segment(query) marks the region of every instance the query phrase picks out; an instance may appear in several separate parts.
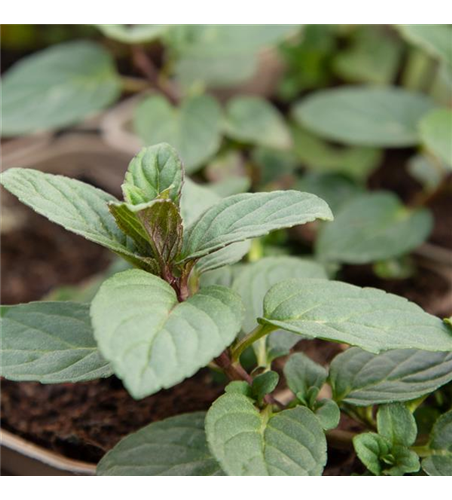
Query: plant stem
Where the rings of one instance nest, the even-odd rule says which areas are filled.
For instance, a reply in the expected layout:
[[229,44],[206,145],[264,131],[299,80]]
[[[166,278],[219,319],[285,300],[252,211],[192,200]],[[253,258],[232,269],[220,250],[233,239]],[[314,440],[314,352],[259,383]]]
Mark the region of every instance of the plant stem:
[[[229,354],[226,349],[223,353],[214,360],[218,367],[222,369],[225,374],[227,375],[230,380],[241,380],[246,381],[250,386],[254,380],[252,378],[240,364],[239,362],[233,363]],[[269,405],[275,405],[281,408],[285,407],[269,393],[264,398],[264,402]]]
[[129,93],[134,93],[143,91],[150,88],[150,84],[147,80],[140,78],[124,76],[121,76],[121,80],[122,86],[123,91]]
[[253,331],[246,335],[240,340],[232,348],[232,362],[234,363],[238,361],[242,353],[255,342],[261,338],[268,334],[276,328],[271,325],[258,325]]
[[134,45],[131,47],[132,53],[132,58],[134,64],[148,80],[152,87],[158,90],[168,98],[172,104],[176,104],[179,100],[179,97],[171,85],[165,84],[161,81],[158,69],[157,69],[152,61],[148,56],[144,48],[140,45]]

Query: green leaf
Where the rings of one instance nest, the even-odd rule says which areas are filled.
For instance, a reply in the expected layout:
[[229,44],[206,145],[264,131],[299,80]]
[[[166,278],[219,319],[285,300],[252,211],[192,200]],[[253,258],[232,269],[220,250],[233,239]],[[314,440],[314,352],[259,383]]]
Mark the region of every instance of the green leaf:
[[280,112],[264,99],[252,96],[245,96],[241,97],[235,97],[228,102],[226,110],[226,133],[231,137],[242,142],[251,143],[278,149],[287,149],[291,147],[292,141],[289,130]]
[[384,405],[379,408],[377,415],[377,423],[378,433],[389,440],[393,444],[398,444],[408,447],[414,444],[417,434],[417,425],[414,417],[405,405],[398,403],[392,403],[394,404]]
[[112,363],[114,371],[122,380],[133,397],[138,399],[174,385],[195,373],[223,351],[234,339],[240,328],[242,316],[242,307],[239,296],[225,287],[215,286],[205,288],[184,302],[178,303],[175,291],[162,279],[140,270],[130,270],[115,275],[104,283],[92,303],[91,312],[95,336],[102,354]]
[[340,173],[357,180],[365,180],[370,174],[381,162],[382,156],[381,150],[375,148],[365,147],[341,147],[333,146],[300,127],[296,126],[291,128],[294,141],[294,151],[297,157],[302,163],[306,167],[318,173]]
[[211,254],[209,254],[201,258],[197,263],[196,268],[199,273],[203,273],[237,263],[239,261],[250,251],[251,241],[243,241],[241,242],[235,243],[228,246]]
[[399,25],[398,28],[404,38],[423,49],[429,54],[434,57],[442,60],[452,66],[452,48],[451,44],[452,30],[451,25],[427,24],[418,24],[416,25]]
[[2,83],[2,136],[11,136],[30,133],[72,125],[106,108],[118,98],[120,93],[120,81],[109,53],[96,43],[85,41],[75,41],[56,45],[21,60],[5,73]]
[[291,227],[318,219],[331,220],[332,214],[326,203],[314,195],[293,191],[275,191],[267,193],[246,193],[232,196],[224,199],[206,211],[187,231],[182,252],[185,260],[197,259],[231,244],[237,242],[265,235],[273,230]]
[[434,455],[425,458],[422,462],[422,467],[424,471],[430,476],[452,476],[452,454],[447,455]]
[[336,215],[334,222],[323,227],[316,242],[316,252],[320,260],[353,264],[364,264],[399,256],[411,251],[417,247],[425,241],[432,229],[433,221],[431,214],[427,209],[410,209],[404,206],[393,193],[385,192],[376,192],[363,194],[354,198],[343,206]]
[[277,372],[272,371],[268,371],[263,373],[256,376],[253,380],[251,388],[253,395],[260,404],[262,403],[264,397],[269,394],[275,390],[278,384],[279,380],[279,376]]
[[452,410],[442,415],[438,419],[433,427],[432,432],[430,438],[430,447],[432,450],[443,451],[452,454]]
[[159,197],[168,198],[178,206],[182,188],[184,171],[176,149],[168,144],[163,143],[144,148],[133,158],[129,165],[122,188],[125,201],[133,206],[137,206],[135,210],[139,210],[141,204],[145,204]]
[[392,148],[410,146],[418,143],[417,123],[423,115],[432,109],[433,103],[427,96],[394,87],[376,88],[361,86],[349,86],[315,92],[294,106],[294,116],[298,123],[324,138],[346,144],[355,145]]
[[143,100],[138,106],[135,113],[134,126],[137,133],[144,143],[151,145],[166,141],[176,148],[181,157],[187,172],[192,172],[196,170],[219,150],[221,139],[221,108],[213,97],[205,95],[190,97],[183,101],[178,108],[171,105],[165,97],[158,95],[154,95]]
[[359,185],[347,177],[340,174],[324,174],[313,172],[308,172],[296,183],[295,187],[301,191],[308,192],[316,195],[327,202],[333,213],[337,213],[342,206],[347,203],[353,198],[363,193],[363,187]]
[[245,308],[245,315],[243,323],[243,330],[248,333],[257,326],[257,322],[256,318],[262,315],[263,311],[263,300],[265,295],[272,286],[281,281],[292,278],[320,278],[328,279],[323,266],[311,260],[288,256],[278,256],[276,257],[265,257],[256,262],[248,264],[242,268],[235,278],[232,285],[233,290],[240,294]]
[[316,403],[315,414],[318,418],[324,430],[330,430],[335,428],[339,425],[340,417],[340,411],[339,407],[333,400],[329,399],[322,399]]
[[424,312],[420,307],[404,298],[374,288],[362,288],[341,282],[313,279],[293,279],[276,284],[268,292],[264,300],[264,317],[258,319],[259,323],[270,325],[309,337],[352,344],[374,353],[393,349],[416,348],[431,351],[452,351],[452,330],[438,318]]
[[424,459],[422,463],[423,470],[430,476],[452,476],[452,411],[449,411],[441,416],[434,425],[431,433],[429,446],[433,453],[432,455]]
[[243,476],[277,476],[286,475],[290,476],[321,475],[326,461],[326,439],[319,422],[311,411],[301,406],[269,416],[265,411],[261,413],[254,407],[252,401],[244,395],[227,393],[214,402],[206,416],[206,433],[210,449],[219,462],[221,467],[228,475]]
[[204,185],[197,184],[190,179],[186,178],[183,186],[180,203],[181,213],[185,228],[189,227],[206,211],[221,200],[220,196],[212,190]]
[[125,437],[111,450],[103,457],[97,467],[97,475],[102,476],[214,476],[223,475],[222,471],[208,449],[204,428],[205,412],[196,412],[175,416],[149,425],[136,432]]
[[89,305],[67,302],[32,302],[32,303],[1,307],[1,349],[0,354],[1,366],[0,370],[1,376],[11,380],[24,381],[35,381],[43,383],[54,383],[77,382],[111,376],[112,370],[108,363],[101,356],[94,339],[89,314]]
[[138,212],[138,216],[149,237],[153,252],[162,268],[172,262],[180,252],[182,241],[182,220],[178,208],[171,200],[156,200],[152,205]]
[[366,466],[369,471],[376,475],[381,475],[382,469],[380,462],[380,457],[390,454],[391,445],[386,439],[379,435],[374,433],[364,433],[354,437],[353,440],[354,447],[357,454],[362,463]]
[[448,109],[439,109],[429,113],[419,122],[419,127],[422,143],[450,168],[452,168],[452,110]]
[[149,43],[161,37],[169,29],[169,25],[145,24],[126,25],[124,24],[96,24],[95,26],[107,37],[123,43],[134,44]]
[[320,390],[329,375],[325,368],[311,360],[309,357],[302,353],[295,353],[289,358],[284,367],[284,374],[288,385],[291,391],[299,397],[301,396],[307,402],[308,392],[312,387]]
[[335,400],[359,406],[364,406],[401,401],[407,401],[415,399],[430,393],[452,380],[452,352],[437,353],[420,350],[404,349],[389,351],[376,355],[357,348],[352,348],[335,357],[330,367],[330,379]]
[[359,458],[368,469],[375,475],[387,475],[396,476],[419,471],[420,466],[418,455],[403,446],[393,445],[384,437],[374,433],[365,433],[354,437],[353,442],[356,452]]
[[341,78],[351,82],[378,84],[390,84],[395,78],[398,70],[403,47],[399,39],[390,37],[386,31],[386,27],[378,26],[364,26],[356,29],[351,38],[351,44],[349,48],[338,51],[334,61],[334,67],[337,73]]
[[108,202],[118,202],[114,197],[92,186],[76,180],[57,175],[47,174],[34,169],[12,168],[1,174],[0,183],[21,201],[38,213],[69,230],[105,247],[128,259],[139,259],[131,243],[118,227],[113,216],[109,213]]
[[409,174],[413,177],[428,191],[434,191],[441,183],[443,178],[447,171],[445,165],[442,169],[442,161],[439,169],[435,157],[423,155],[415,155],[409,159],[407,167]]
[[185,87],[196,86],[223,87],[237,84],[251,77],[256,69],[258,52],[265,47],[271,46],[290,34],[297,28],[293,25],[214,25],[183,25],[173,26],[168,34],[167,43],[176,60],[174,68],[177,80]]

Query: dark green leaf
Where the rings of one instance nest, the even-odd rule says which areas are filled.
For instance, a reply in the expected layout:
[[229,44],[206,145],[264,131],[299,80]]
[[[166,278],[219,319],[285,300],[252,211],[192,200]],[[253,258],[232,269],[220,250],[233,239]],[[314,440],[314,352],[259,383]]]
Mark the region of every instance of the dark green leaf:
[[328,430],[336,428],[339,424],[340,418],[340,411],[339,407],[333,400],[329,399],[322,399],[316,403],[315,414],[319,419],[322,426],[324,430]]
[[415,418],[405,405],[398,403],[392,403],[394,404],[384,405],[379,408],[377,415],[377,423],[378,433],[389,440],[393,444],[398,444],[408,447],[414,444],[417,434],[417,428]]
[[279,376],[277,372],[272,371],[268,371],[256,376],[253,381],[251,388],[252,389],[252,393],[258,402],[261,403],[265,395],[269,394],[275,390],[277,386],[279,381]]
[[449,411],[441,416],[434,425],[431,434],[429,446],[433,453],[432,455],[424,459],[422,463],[422,467],[427,474],[431,476],[452,476],[452,411]]
[[289,358],[284,367],[284,373],[288,386],[294,394],[300,395],[307,401],[308,390],[314,387],[319,391],[327,379],[328,373],[325,368],[311,360],[309,357],[302,353],[295,353]]

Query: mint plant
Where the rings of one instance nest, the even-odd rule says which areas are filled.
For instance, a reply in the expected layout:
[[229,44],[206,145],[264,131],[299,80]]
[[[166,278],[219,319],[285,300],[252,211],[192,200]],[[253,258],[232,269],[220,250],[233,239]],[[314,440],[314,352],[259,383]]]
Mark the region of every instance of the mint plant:
[[[430,394],[452,381],[452,330],[449,320],[443,322],[405,299],[377,290],[329,280],[322,263],[289,256],[268,257],[246,264],[236,264],[249,250],[248,240],[282,229],[316,220],[331,221],[333,217],[327,203],[315,195],[295,190],[239,194],[221,198],[184,178],[184,169],[175,149],[166,143],[144,148],[130,163],[122,189],[123,201],[78,180],[15,167],[2,173],[1,184],[28,206],[57,224],[113,251],[133,267],[107,277],[90,304],[71,302],[39,302],[1,307],[2,377],[13,380],[31,380],[43,383],[76,382],[117,375],[134,398],[141,398],[175,385],[207,365],[224,373],[231,381],[208,411],[181,415],[155,423],[123,439],[98,465],[99,475],[321,475],[327,460],[327,446],[352,445],[369,474],[395,475],[417,473],[421,467],[429,475],[451,475],[450,410],[435,422],[430,437],[417,433],[416,412]],[[355,346],[336,356],[328,370],[301,353],[290,354],[282,373],[278,373],[273,361],[288,354],[299,338],[325,340]],[[355,420],[363,431],[352,435],[336,430],[342,412]],[[252,347],[256,359],[251,371],[244,368],[241,358]],[[281,398],[278,390],[281,385],[288,387],[291,397]]]

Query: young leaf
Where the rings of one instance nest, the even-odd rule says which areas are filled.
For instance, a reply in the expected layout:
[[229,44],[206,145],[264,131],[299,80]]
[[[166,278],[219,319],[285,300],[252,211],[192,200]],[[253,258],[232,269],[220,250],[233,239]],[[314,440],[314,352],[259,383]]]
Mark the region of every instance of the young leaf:
[[125,181],[122,187],[124,198],[126,202],[132,205],[138,205],[152,201],[158,197],[167,197],[178,206],[183,182],[183,168],[177,152],[173,147],[168,144],[162,143],[156,145],[144,148],[133,158],[129,165],[128,170],[125,176]]
[[144,144],[155,144],[165,142],[172,144],[179,153],[187,172],[192,172],[196,170],[219,150],[221,139],[220,128],[222,119],[220,106],[213,97],[205,95],[190,97],[183,101],[179,108],[173,107],[163,96],[155,95],[147,98],[137,106],[134,121],[134,126],[137,133],[142,140]]
[[278,149],[286,149],[290,148],[292,141],[289,130],[280,112],[264,99],[254,96],[243,96],[233,98],[228,102],[226,110],[226,133],[231,137],[239,141],[256,144]]
[[95,336],[102,354],[112,363],[114,371],[123,381],[132,396],[138,399],[172,386],[195,373],[223,351],[234,339],[240,328],[242,316],[242,307],[239,296],[225,287],[215,286],[205,288],[184,302],[178,303],[175,291],[162,279],[140,270],[130,270],[115,275],[103,284],[91,305],[91,313]]
[[252,394],[260,404],[261,404],[264,397],[269,394],[275,390],[277,386],[279,381],[279,376],[277,372],[271,371],[267,371],[255,377],[251,386]]
[[405,405],[398,403],[393,403],[395,404],[384,405],[379,408],[377,415],[377,423],[378,433],[387,439],[393,444],[402,445],[408,447],[414,444],[417,434],[417,425],[414,417]]
[[59,383],[85,381],[112,375],[112,370],[108,362],[101,357],[94,339],[89,314],[89,305],[67,302],[32,302],[32,303],[1,307],[1,344],[0,357],[1,363],[0,374],[7,379],[21,381],[35,381],[43,383]]
[[419,458],[416,453],[403,446],[398,445],[394,445],[387,439],[379,434],[371,433],[364,433],[354,437],[353,442],[356,452],[359,458],[368,469],[375,475],[386,475],[397,476],[418,471],[420,467]]
[[313,261],[296,257],[284,256],[279,256],[275,257],[265,257],[256,262],[244,266],[233,281],[232,288],[241,295],[243,303],[245,307],[245,315],[243,325],[243,330],[248,333],[255,328],[257,324],[256,318],[262,315],[263,311],[263,300],[267,292],[272,286],[281,281],[292,278],[313,278],[326,279],[327,275],[323,266]]
[[338,405],[333,400],[329,399],[321,399],[320,401],[316,402],[314,411],[322,426],[323,430],[328,430],[336,428],[339,424],[340,418],[340,410]]
[[311,131],[327,139],[351,145],[382,147],[390,148],[412,146],[419,142],[417,130],[417,125],[422,116],[433,108],[433,103],[427,96],[395,87],[375,88],[363,86],[349,86],[334,89],[322,90],[310,95],[295,106],[294,111],[294,116],[297,122]]
[[222,468],[228,475],[243,476],[288,476],[321,475],[326,461],[326,439],[319,422],[310,410],[301,406],[269,416],[265,411],[261,413],[255,408],[251,400],[242,394],[226,393],[213,403],[206,416],[206,434],[210,449]]
[[273,230],[291,227],[318,219],[327,220],[332,220],[333,217],[330,210],[325,202],[314,195],[288,190],[290,191],[277,191],[266,193],[247,193],[232,196],[224,199],[209,209],[188,229],[182,252],[184,261],[200,258],[233,243],[265,235]]
[[110,54],[98,44],[87,41],[74,41],[55,45],[23,59],[17,63],[5,74],[2,84],[2,136],[12,136],[72,125],[93,114],[104,109],[119,97],[121,84]]
[[299,395],[307,401],[308,391],[312,388],[320,389],[326,381],[328,374],[325,368],[313,361],[303,353],[295,353],[289,358],[284,367],[284,374],[288,385],[292,392],[298,396]]
[[452,329],[446,325],[438,318],[424,312],[420,307],[404,298],[371,288],[363,288],[340,282],[312,279],[295,279],[276,284],[269,291],[264,300],[264,317],[258,319],[259,323],[266,324],[310,337],[351,344],[375,353],[392,349],[415,348],[431,351],[452,351]]
[[153,252],[160,264],[161,268],[174,260],[180,251],[182,243],[182,220],[177,207],[171,200],[157,200],[153,204],[137,213],[138,218],[139,218],[149,237]]
[[123,439],[101,459],[97,467],[97,475],[102,476],[217,476],[223,474],[218,464],[209,451],[204,430],[205,412],[196,412],[175,416],[149,425]]
[[335,400],[359,406],[367,406],[378,404],[412,400],[430,393],[452,380],[452,352],[427,352],[422,350],[404,349],[389,351],[376,355],[354,347],[335,357],[330,367],[330,380]]
[[316,252],[320,260],[355,264],[363,264],[395,257],[409,252],[425,241],[431,231],[433,224],[432,216],[427,209],[407,209],[394,194],[387,192],[378,193],[368,193],[357,196],[349,202],[345,204],[337,214],[333,223],[326,225],[322,228],[316,243]]
[[[419,122],[419,127],[422,143],[452,170],[452,110],[448,109],[439,109],[429,113]],[[451,34],[452,37],[452,29]]]
[[12,168],[1,174],[0,183],[21,201],[32,209],[68,230],[80,235],[113,251],[126,258],[139,259],[135,254],[131,242],[118,227],[108,208],[108,202],[118,202],[114,197],[92,186],[76,180],[57,175],[47,174],[34,169]]

